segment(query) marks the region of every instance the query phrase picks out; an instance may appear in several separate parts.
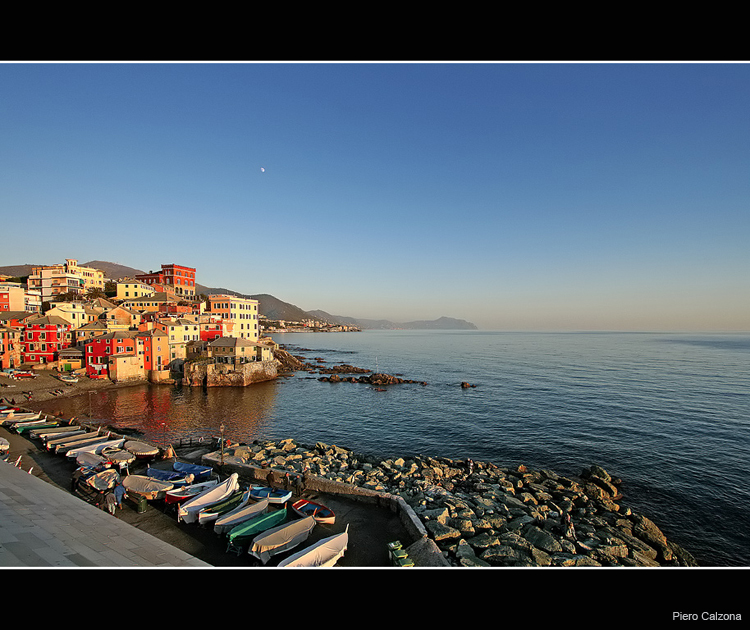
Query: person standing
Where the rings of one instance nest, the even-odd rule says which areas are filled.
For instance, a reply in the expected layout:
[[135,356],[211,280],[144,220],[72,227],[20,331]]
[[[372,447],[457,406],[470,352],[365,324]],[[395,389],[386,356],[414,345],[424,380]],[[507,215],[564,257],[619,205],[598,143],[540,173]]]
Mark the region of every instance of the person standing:
[[121,482],[116,485],[114,491],[114,495],[118,508],[122,510],[122,502],[126,495],[126,490]]
[[275,478],[273,470],[269,470],[268,475],[267,473],[266,479],[267,485],[271,488],[273,488],[275,483]]

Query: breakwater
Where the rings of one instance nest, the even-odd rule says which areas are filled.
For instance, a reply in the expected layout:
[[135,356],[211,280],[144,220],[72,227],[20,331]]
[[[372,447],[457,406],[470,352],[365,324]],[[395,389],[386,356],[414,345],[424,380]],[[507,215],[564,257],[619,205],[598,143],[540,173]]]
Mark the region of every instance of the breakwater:
[[531,471],[522,465],[510,470],[490,463],[426,456],[380,459],[322,442],[307,446],[289,438],[234,446],[203,457],[215,465],[221,459],[226,467],[255,472],[260,480],[271,469],[282,475],[306,475],[306,486],[324,492],[377,497],[403,512],[402,520],[411,521],[416,544],[422,536],[440,553],[446,566],[500,567],[565,566],[628,567],[685,567],[698,566],[691,554],[666,538],[655,523],[624,505],[619,480],[597,465],[584,469],[579,477],[561,476],[550,470]]

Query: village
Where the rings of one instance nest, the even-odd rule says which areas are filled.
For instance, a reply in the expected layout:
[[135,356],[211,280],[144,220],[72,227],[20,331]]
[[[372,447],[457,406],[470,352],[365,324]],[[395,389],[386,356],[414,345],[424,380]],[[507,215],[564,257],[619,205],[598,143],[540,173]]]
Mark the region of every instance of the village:
[[[162,264],[160,270],[125,278],[107,278],[102,270],[80,265],[76,259],[66,259],[64,263],[33,267],[27,278],[0,277],[0,365],[3,375],[20,379],[33,377],[43,371],[57,376],[61,381],[74,382],[79,378],[106,379],[115,383],[141,381],[156,383],[183,381],[186,367],[203,365],[203,381],[187,378],[187,384],[205,384],[205,365],[216,367],[224,373],[272,364],[278,345],[266,334],[296,330],[320,330],[324,324],[310,320],[302,322],[267,321],[260,313],[258,300],[230,294],[197,294],[196,289],[196,269],[178,264]],[[257,372],[255,380],[275,377],[273,370],[264,369]]]

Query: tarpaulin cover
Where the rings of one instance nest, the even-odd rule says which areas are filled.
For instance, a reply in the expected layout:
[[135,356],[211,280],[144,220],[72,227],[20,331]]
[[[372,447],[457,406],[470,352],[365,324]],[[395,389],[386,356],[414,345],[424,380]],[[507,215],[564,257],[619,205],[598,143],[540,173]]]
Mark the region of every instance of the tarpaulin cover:
[[101,464],[107,463],[108,459],[94,453],[90,452],[83,452],[77,455],[76,462],[79,466],[81,466],[89,468],[93,468]]
[[219,517],[214,525],[214,532],[218,534],[223,534],[229,531],[237,525],[262,514],[267,510],[269,503],[267,499],[244,505],[233,510]]
[[128,475],[123,480],[123,485],[128,491],[145,496],[148,499],[154,499],[158,497],[160,493],[164,493],[173,487],[173,484],[161,481],[140,475]]
[[279,524],[284,522],[287,518],[287,509],[276,509],[254,517],[233,527],[228,533],[228,537],[230,546],[242,546],[246,540]]
[[267,563],[271,556],[293,548],[306,540],[309,536],[316,524],[315,518],[309,516],[268,530],[255,538],[249,550],[250,554],[260,559],[263,564]]
[[279,563],[277,567],[332,567],[344,554],[348,545],[348,524],[346,530],[342,533],[323,539],[316,543],[290,556]]
[[108,449],[104,449],[102,453],[110,461],[117,464],[124,463],[129,463],[135,460],[135,455],[131,452],[127,450],[117,449],[112,450]]
[[221,501],[233,493],[239,488],[238,473],[233,473],[228,479],[221,483],[209,488],[193,498],[188,500],[178,508],[178,521],[181,520],[185,522],[196,522],[198,511]]
[[143,442],[135,441],[129,441],[125,443],[124,448],[138,456],[156,455],[159,451],[157,447],[147,444]]
[[114,469],[110,469],[97,473],[86,479],[86,483],[97,490],[102,491],[112,488],[120,482],[120,475]]

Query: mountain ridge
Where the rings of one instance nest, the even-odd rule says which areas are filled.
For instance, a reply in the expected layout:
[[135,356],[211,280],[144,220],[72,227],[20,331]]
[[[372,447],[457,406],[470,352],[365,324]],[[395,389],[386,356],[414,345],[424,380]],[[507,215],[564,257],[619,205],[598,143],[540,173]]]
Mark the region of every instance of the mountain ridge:
[[[399,323],[383,319],[370,319],[333,315],[321,310],[306,310],[268,294],[247,294],[221,287],[211,287],[196,283],[196,294],[223,293],[258,300],[260,314],[271,320],[297,321],[311,319],[336,324],[350,325],[362,329],[410,329],[455,330],[476,330],[477,328],[472,322],[443,316],[435,320],[419,320],[411,322]],[[118,279],[146,273],[145,271],[118,263],[97,260],[84,263],[80,265],[102,270],[108,279]],[[19,265],[0,266],[0,274],[15,277],[22,277],[30,274],[32,266],[36,266],[40,263]]]

